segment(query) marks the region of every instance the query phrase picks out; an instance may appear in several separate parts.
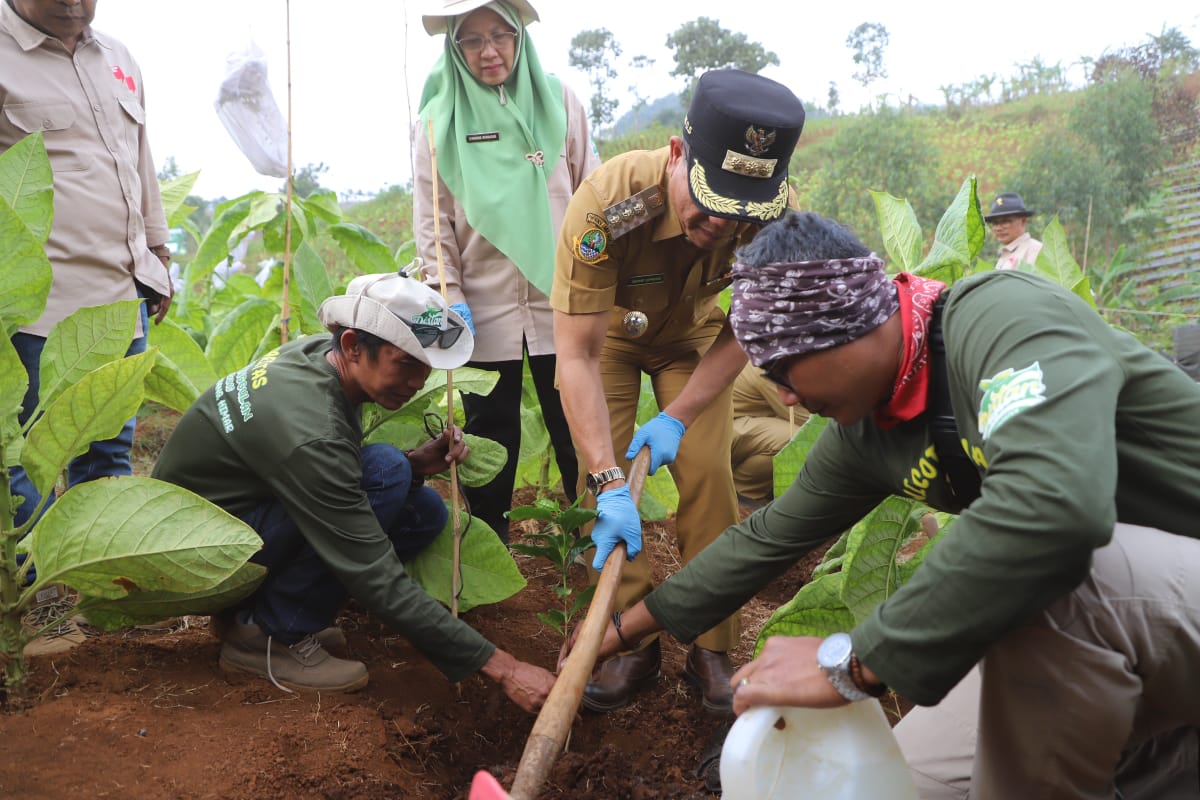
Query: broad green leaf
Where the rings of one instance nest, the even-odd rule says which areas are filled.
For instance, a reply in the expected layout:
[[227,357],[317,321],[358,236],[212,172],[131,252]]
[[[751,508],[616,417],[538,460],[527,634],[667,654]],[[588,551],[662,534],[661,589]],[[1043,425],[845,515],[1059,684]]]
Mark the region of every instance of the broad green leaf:
[[234,605],[249,596],[258,586],[267,573],[267,568],[248,561],[229,577],[210,589],[186,593],[159,591],[134,592],[121,598],[110,599],[83,597],[75,611],[84,615],[90,624],[109,631],[133,625],[150,623],[186,615],[208,615]]
[[109,305],[80,308],[54,326],[47,337],[40,364],[40,405],[45,408],[68,386],[102,365],[124,357],[134,336],[141,300],[117,301]]
[[364,444],[387,443],[401,450],[413,449],[429,438],[422,425],[403,418],[393,418],[385,421],[371,431],[364,440]]
[[544,521],[556,520],[562,512],[558,503],[550,498],[537,498],[532,504],[514,507],[508,513],[508,519],[515,521],[534,519]]
[[[0,446],[8,448],[12,442],[21,437],[17,420],[28,385],[28,376],[16,350],[10,339],[6,336],[0,338]],[[0,527],[5,524],[5,520],[0,520]]]
[[[564,532],[570,533],[574,531],[595,519],[598,513],[595,509],[579,507],[577,499],[576,505],[563,510],[557,519],[557,523]],[[591,537],[582,537],[590,541]]]
[[757,656],[768,638],[778,635],[793,636],[825,636],[838,631],[848,631],[855,626],[855,619],[840,599],[845,576],[842,572],[826,575],[803,586],[794,598],[776,610],[763,626],[755,645],[754,655]]
[[[487,524],[476,518],[472,518],[461,543],[461,571],[462,583],[458,606],[461,613],[476,606],[500,602],[524,588],[526,583],[509,551]],[[453,549],[453,515],[443,530],[431,545],[404,565],[411,576],[435,599],[447,606],[451,606]]]
[[549,433],[544,423],[540,406],[536,405],[532,406],[526,405],[527,399],[523,398],[523,403],[520,413],[521,435],[519,461],[536,458],[540,461],[541,456],[552,447]]
[[3,322],[6,337],[11,336],[22,326],[36,321],[43,314],[53,278],[51,265],[45,253],[43,244],[29,229],[5,199],[0,201],[0,273],[4,278],[0,283],[0,318]]
[[211,386],[219,377],[214,371],[207,357],[191,335],[171,319],[167,318],[161,323],[151,326],[148,337],[148,344],[159,348],[162,355],[184,373],[192,385],[201,392]]
[[53,219],[53,171],[44,147],[43,135],[40,131],[28,135],[0,153],[0,196],[22,221],[39,244],[44,244],[48,239]]
[[845,561],[851,531],[847,529],[826,552],[821,561],[813,570],[810,580],[814,580],[824,575],[841,569]]
[[653,476],[647,476],[639,503],[639,513],[643,520],[656,521],[667,519],[678,507],[679,501],[679,493],[669,468],[664,468],[659,469]]
[[200,243],[195,257],[191,262],[189,272],[191,281],[198,283],[207,279],[215,266],[228,258],[231,246],[231,236],[249,214],[254,193],[220,206],[212,225]]
[[198,170],[161,183],[160,190],[162,206],[170,227],[176,227],[190,214],[191,209],[180,214],[181,210],[191,208],[184,205],[186,198],[191,193],[200,174]]
[[91,442],[107,440],[117,435],[125,424],[138,410],[144,397],[143,385],[157,355],[154,350],[106,364],[82,377],[79,381],[65,389],[30,429],[25,442],[22,462],[36,489],[43,495],[51,490],[59,474],[74,457],[85,453]]
[[231,239],[237,242],[251,232],[262,228],[282,216],[284,198],[282,194],[257,192],[250,195],[250,205],[248,213],[244,219],[233,229]]
[[847,557],[843,569],[846,579],[843,589],[842,600],[858,621],[864,620],[873,608],[893,593],[901,583],[897,565],[897,556],[905,543],[920,527],[920,510],[925,508],[915,500],[893,496],[888,498],[852,529],[847,545]]
[[339,223],[344,216],[336,194],[333,190],[319,190],[303,198],[293,196],[293,201],[309,215],[330,224]]
[[773,459],[773,482],[774,496],[779,497],[789,488],[798,476],[809,451],[829,422],[826,418],[812,415],[796,432],[792,439]]
[[[281,317],[277,312],[268,324],[264,333],[247,364],[254,362],[282,346]],[[293,338],[297,338],[293,333]]]
[[275,305],[260,298],[253,298],[243,302],[221,320],[213,332],[206,349],[206,354],[216,375],[223,376],[232,373],[249,363],[277,312]]
[[929,253],[916,270],[917,274],[951,284],[963,276],[966,270],[975,260],[982,247],[986,233],[975,190],[977,181],[973,176],[965,180],[956,198],[944,213],[936,229],[934,241]]
[[[457,466],[457,478],[463,485],[473,487],[482,486],[492,481],[504,466],[507,460],[507,454],[504,447],[493,440],[471,434],[464,434],[464,441],[471,450],[467,460]],[[449,479],[449,469],[430,477]]]
[[937,534],[931,539],[925,542],[918,551],[909,558],[900,562],[899,568],[901,585],[907,582],[912,576],[937,543],[946,535],[951,534],[951,529],[959,517],[955,515],[943,512],[937,512],[938,526]]
[[366,274],[392,272],[397,272],[397,263],[387,246],[376,236],[365,228],[357,224],[344,222],[329,226],[329,232],[359,274]]
[[146,377],[144,388],[146,399],[158,403],[181,413],[185,412],[195,401],[202,391],[189,378],[169,357],[158,351],[152,370]]
[[329,280],[326,266],[315,250],[306,241],[296,251],[292,264],[294,283],[299,289],[300,295],[306,303],[301,309],[308,325],[313,330],[321,330],[322,327],[316,317],[316,312],[324,300],[334,294]]
[[887,193],[872,190],[870,193],[874,200],[885,247],[892,263],[890,272],[894,273],[904,271],[912,272],[920,262],[922,246],[922,233],[915,212],[907,200],[895,197]]
[[1047,226],[1042,235],[1043,246],[1034,265],[1022,264],[1020,268],[1043,275],[1067,288],[1087,302],[1094,308],[1097,305],[1090,286],[1089,280],[1071,254],[1068,240],[1064,230],[1056,215]]
[[76,485],[62,495],[33,529],[31,552],[39,573],[36,586],[62,581],[86,596],[114,598],[140,592],[201,592],[217,586],[239,570],[261,546],[261,539],[249,526],[203,498],[170,483],[139,477],[101,479]]

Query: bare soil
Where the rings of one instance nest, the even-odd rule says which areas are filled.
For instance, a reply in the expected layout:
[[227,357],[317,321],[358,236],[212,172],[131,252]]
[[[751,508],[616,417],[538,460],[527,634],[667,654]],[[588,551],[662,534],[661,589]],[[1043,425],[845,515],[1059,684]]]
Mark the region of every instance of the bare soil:
[[[253,676],[225,674],[217,667],[219,644],[208,630],[206,617],[188,617],[172,628],[101,633],[64,654],[29,659],[33,702],[27,708],[0,712],[0,798],[222,798],[226,800],[266,800],[270,798],[465,798],[476,770],[489,770],[510,787],[534,718],[511,703],[496,686],[478,675],[453,686],[405,640],[352,604],[338,620],[348,635],[347,656],[364,661],[370,669],[370,686],[355,694],[288,694]],[[574,726],[568,751],[558,759],[541,798],[710,798],[694,769],[719,719],[703,712],[697,695],[680,677],[687,648],[664,636],[664,669],[656,686],[626,708],[603,716],[583,711]],[[561,639],[534,616],[553,602],[554,570],[545,560],[516,557],[529,587],[501,604],[471,610],[463,618],[491,640],[524,659],[553,669]],[[816,559],[810,557],[765,589],[743,611],[745,633],[733,660],[748,661],[758,629],[772,610],[796,592]],[[660,578],[679,566],[672,521],[644,525],[646,548]],[[139,435],[142,474],[173,420],[153,416],[143,421]]]

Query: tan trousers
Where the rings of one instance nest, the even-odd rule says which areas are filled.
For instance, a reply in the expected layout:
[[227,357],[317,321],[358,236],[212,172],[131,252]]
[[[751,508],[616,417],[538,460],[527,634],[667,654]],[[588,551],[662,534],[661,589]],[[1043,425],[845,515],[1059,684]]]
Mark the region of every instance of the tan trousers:
[[770,498],[773,494],[773,458],[789,441],[793,432],[792,422],[775,417],[755,417],[745,416],[733,419],[733,437],[731,455],[731,464],[735,486],[738,493],[750,499],[759,500]]
[[924,800],[1037,798],[1170,800],[1200,797],[1200,574],[1200,541],[1152,529],[1118,524],[1111,544],[1095,552],[1091,574],[1075,591],[1052,604],[1036,621],[1015,631],[992,648],[982,662],[936,707],[915,709],[894,729]]
[[[668,467],[679,491],[679,504],[675,519],[676,540],[684,565],[721,533],[739,520],[729,458],[732,435],[731,387],[727,387],[691,425],[683,437],[675,462]],[[613,338],[607,339],[601,357],[601,375],[609,411],[614,452],[618,464],[628,472],[629,462],[623,458],[633,436],[642,372],[649,374],[659,408],[663,409],[678,396],[724,323],[722,316],[695,330],[690,338],[671,343],[637,344]],[[653,571],[645,552],[634,561],[625,563],[616,599],[617,609],[629,608],[653,589]],[[695,643],[703,648],[725,652],[737,644],[740,631],[736,614],[698,637]],[[589,569],[593,583],[599,575]]]

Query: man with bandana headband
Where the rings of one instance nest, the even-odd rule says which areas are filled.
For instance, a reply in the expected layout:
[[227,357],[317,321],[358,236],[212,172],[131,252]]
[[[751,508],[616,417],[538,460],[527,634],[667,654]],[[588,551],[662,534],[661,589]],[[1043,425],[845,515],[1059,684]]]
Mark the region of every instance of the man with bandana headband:
[[[641,522],[623,479],[630,460],[644,444],[651,449],[651,473],[670,463],[680,494],[676,526],[678,547],[685,564],[739,516],[729,460],[732,424],[730,386],[746,361],[716,300],[728,283],[735,246],[749,241],[760,225],[780,217],[788,203],[788,163],[804,123],[803,105],[787,87],[764,77],[736,70],[718,70],[701,75],[680,135],[659,150],[624,153],[594,171],[572,197],[560,232],[552,294],[561,397],[588,487],[597,497],[599,517],[591,534],[598,547],[593,566],[597,571],[618,542],[627,543],[629,559],[616,600],[617,609],[626,608],[652,589],[652,572],[646,558],[635,558],[641,549]],[[723,620],[713,620],[688,654],[683,677],[699,688],[705,709],[721,715],[731,710],[729,649],[738,642],[738,622],[732,608]],[[636,690],[651,685],[660,673],[660,645],[656,639],[601,666],[585,690],[583,705],[603,713],[626,705]],[[643,372],[650,376],[661,414],[633,433]]]
[[[1200,696],[1193,683],[1200,670],[1200,447],[1200,388],[1162,357],[1106,324],[1083,300],[1044,278],[1019,271],[988,271],[951,286],[904,273],[888,279],[881,262],[834,222],[803,213],[769,226],[740,254],[734,269],[732,328],[751,359],[779,384],[781,397],[831,419],[792,486],[778,500],[732,528],[606,632],[601,657],[662,628],[686,642],[735,609],[813,548],[853,525],[890,494],[917,496],[932,507],[961,514],[910,579],[851,631],[824,638],[775,636],[733,678],[735,711],[761,705],[832,707],[881,695],[887,686],[919,705],[895,729],[923,798],[1127,798],[1196,797]],[[963,454],[941,446],[930,422],[941,413],[931,395],[947,387],[955,430],[977,482],[962,481]],[[919,492],[908,479],[919,463],[936,472]],[[930,342],[941,332],[945,355],[932,355]],[[822,252],[827,239],[847,245]]]

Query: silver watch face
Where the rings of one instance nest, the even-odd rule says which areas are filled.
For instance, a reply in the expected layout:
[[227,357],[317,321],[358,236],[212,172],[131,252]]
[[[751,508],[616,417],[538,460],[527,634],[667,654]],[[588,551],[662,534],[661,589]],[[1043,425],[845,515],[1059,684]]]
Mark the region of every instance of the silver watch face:
[[831,635],[823,640],[817,651],[817,660],[820,667],[827,668],[836,668],[849,663],[853,645],[849,633],[840,632]]

